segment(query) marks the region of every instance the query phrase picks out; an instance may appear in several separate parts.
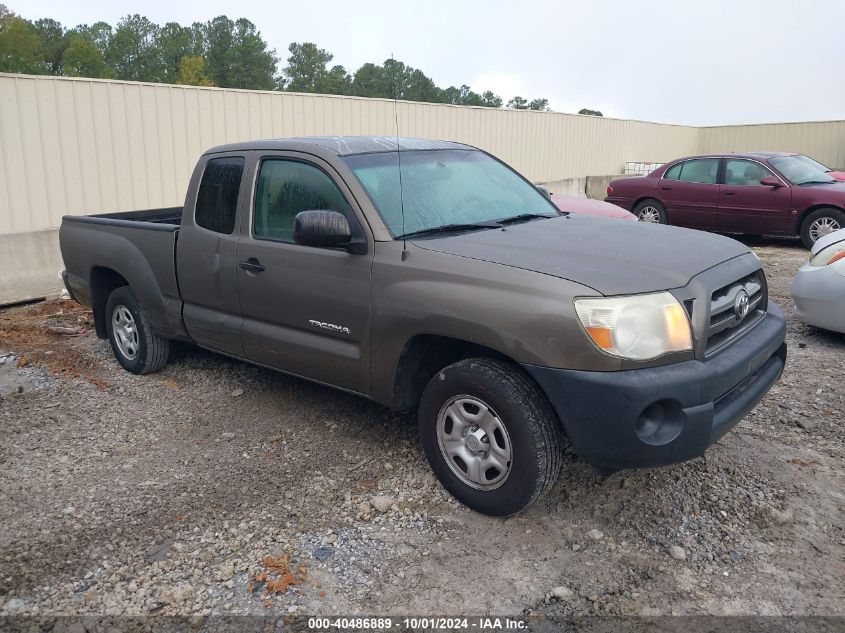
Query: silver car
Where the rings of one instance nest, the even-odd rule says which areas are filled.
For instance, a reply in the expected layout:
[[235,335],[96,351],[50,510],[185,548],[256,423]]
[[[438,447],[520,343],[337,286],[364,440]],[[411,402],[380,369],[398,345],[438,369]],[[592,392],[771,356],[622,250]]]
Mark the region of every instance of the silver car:
[[817,240],[812,248],[810,260],[800,268],[795,277],[792,287],[792,297],[798,319],[807,324],[834,331],[845,333],[845,228],[831,233]]

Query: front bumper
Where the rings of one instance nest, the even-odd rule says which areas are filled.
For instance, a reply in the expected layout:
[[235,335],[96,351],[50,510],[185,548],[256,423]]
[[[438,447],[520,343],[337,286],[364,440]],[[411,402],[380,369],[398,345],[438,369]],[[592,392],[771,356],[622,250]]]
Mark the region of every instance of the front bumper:
[[656,466],[684,461],[699,456],[741,420],[760,400],[781,375],[786,361],[785,320],[781,309],[771,302],[766,315],[757,326],[712,358],[705,361],[694,360],[658,367],[612,372],[602,372],[556,369],[528,365],[524,366],[545,392],[559,417],[576,453],[585,460],[596,465],[613,469]]
[[817,267],[806,264],[797,272],[792,285],[792,297],[797,318],[807,324],[833,331],[845,333],[845,275],[839,269],[845,270],[844,262],[836,262],[835,264]]

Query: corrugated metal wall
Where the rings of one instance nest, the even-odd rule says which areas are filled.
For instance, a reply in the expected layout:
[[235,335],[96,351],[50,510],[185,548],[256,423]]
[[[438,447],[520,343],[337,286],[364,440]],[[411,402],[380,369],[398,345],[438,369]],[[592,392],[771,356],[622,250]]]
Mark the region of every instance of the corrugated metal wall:
[[845,121],[813,122],[710,127],[700,128],[699,153],[714,153],[736,151],[791,151],[806,154],[827,165],[836,168],[845,167]]
[[[218,89],[125,82],[0,74],[0,235],[57,227],[62,215],[138,209],[181,204],[195,159],[208,147],[228,142],[287,136],[331,134],[368,134],[391,135],[395,133],[394,103],[389,100]],[[573,115],[400,102],[397,108],[401,135],[462,141],[483,148],[509,162],[533,180],[542,181],[621,172],[626,160],[663,161],[698,150],[697,128]]]
[[[126,82],[0,74],[0,235],[56,228],[62,215],[138,209],[181,204],[195,159],[209,146],[252,139],[315,134],[395,134],[394,103],[390,100],[190,87]],[[701,152],[762,149],[803,151],[834,167],[845,166],[845,121],[701,128],[563,114],[400,102],[398,106],[399,134],[462,141],[481,147],[509,162],[532,180],[545,182],[586,176],[621,173],[626,161],[663,162],[679,156]]]

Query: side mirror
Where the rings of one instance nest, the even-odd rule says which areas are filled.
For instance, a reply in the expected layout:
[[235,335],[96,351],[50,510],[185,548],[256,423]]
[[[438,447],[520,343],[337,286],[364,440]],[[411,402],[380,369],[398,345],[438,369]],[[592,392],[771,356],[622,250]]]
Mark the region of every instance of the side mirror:
[[774,187],[775,188],[779,188],[783,186],[783,184],[780,180],[773,176],[766,176],[760,180],[760,184],[766,186]]
[[316,247],[335,247],[350,244],[352,239],[351,230],[348,220],[342,213],[328,210],[307,210],[299,213],[295,216],[293,230],[293,238],[297,244]]

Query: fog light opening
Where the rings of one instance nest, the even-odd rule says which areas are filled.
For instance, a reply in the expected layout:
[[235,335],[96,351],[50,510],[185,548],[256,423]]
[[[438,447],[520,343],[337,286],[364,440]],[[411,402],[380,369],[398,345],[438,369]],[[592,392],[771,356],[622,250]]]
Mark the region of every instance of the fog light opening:
[[637,419],[635,428],[638,436],[644,443],[657,446],[667,444],[677,438],[683,429],[685,418],[681,404],[674,400],[661,400],[653,403],[643,410]]

